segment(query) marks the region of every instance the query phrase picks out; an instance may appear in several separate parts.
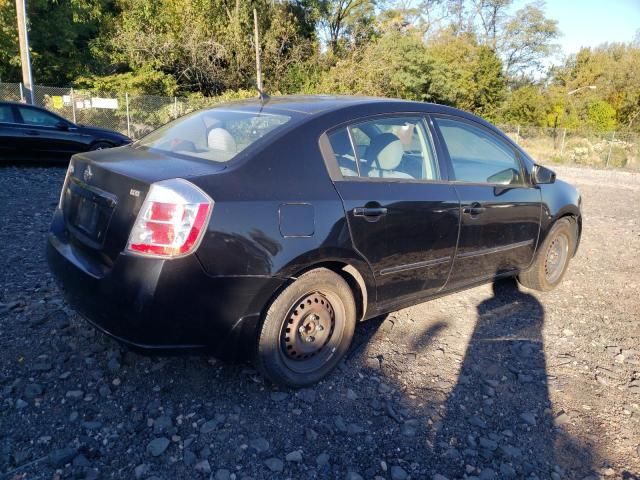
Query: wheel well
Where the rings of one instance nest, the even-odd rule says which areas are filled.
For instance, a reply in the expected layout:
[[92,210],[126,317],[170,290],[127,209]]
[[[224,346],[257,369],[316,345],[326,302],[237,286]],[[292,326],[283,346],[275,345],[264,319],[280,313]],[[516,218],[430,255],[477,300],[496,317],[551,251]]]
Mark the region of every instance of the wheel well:
[[90,148],[93,148],[95,145],[100,144],[106,144],[111,146],[112,147],[116,145],[112,142],[108,140],[105,140],[99,139],[94,141],[90,144]]
[[566,213],[557,219],[559,220],[563,218],[567,218],[568,219],[575,224],[575,231],[576,235],[574,249],[572,256],[575,256],[580,243],[581,236],[582,230],[582,221],[581,216],[574,213]]
[[292,278],[296,278],[301,275],[311,270],[319,268],[326,268],[341,276],[348,284],[353,294],[356,306],[356,316],[358,320],[364,320],[368,302],[368,294],[365,282],[362,276],[355,267],[347,263],[338,261],[329,261],[312,265],[296,273]]

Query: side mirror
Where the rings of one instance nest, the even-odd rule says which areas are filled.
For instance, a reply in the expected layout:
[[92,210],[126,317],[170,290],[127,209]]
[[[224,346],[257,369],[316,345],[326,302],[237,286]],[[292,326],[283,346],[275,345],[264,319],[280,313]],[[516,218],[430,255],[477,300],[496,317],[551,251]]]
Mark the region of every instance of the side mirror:
[[57,123],[55,125],[57,129],[65,131],[69,130],[70,126],[66,123],[61,121]]
[[533,168],[532,175],[533,182],[536,184],[551,184],[555,182],[556,176],[555,172],[547,168],[537,164],[535,164]]

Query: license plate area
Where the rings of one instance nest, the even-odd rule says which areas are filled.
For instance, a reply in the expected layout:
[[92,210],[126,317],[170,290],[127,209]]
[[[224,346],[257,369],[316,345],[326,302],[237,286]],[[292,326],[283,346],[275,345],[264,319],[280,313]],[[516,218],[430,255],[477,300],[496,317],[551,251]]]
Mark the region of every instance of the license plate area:
[[99,189],[81,183],[74,178],[69,182],[65,196],[65,201],[63,207],[67,227],[72,234],[81,241],[91,247],[97,249],[102,248],[117,202],[115,196]]

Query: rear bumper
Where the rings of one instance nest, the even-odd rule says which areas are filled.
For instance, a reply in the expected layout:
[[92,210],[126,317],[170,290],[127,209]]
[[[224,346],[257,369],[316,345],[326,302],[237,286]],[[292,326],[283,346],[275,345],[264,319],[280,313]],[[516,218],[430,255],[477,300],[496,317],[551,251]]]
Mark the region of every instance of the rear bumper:
[[212,277],[206,274],[194,255],[174,260],[163,260],[120,254],[109,268],[100,269],[95,267],[95,262],[79,249],[52,233],[48,238],[47,253],[48,263],[63,291],[67,302],[99,329],[120,341],[140,349],[154,349],[171,350],[187,348],[206,348],[222,358],[237,358],[246,356],[255,339],[256,327],[264,307],[284,281],[276,278],[251,276],[241,277]]

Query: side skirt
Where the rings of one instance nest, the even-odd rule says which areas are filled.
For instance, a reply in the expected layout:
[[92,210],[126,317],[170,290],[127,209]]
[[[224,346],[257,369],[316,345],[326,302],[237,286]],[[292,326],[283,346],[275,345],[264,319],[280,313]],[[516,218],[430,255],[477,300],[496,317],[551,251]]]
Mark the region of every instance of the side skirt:
[[369,306],[366,316],[363,321],[385,314],[413,306],[466,290],[489,283],[499,279],[512,277],[518,274],[520,270],[513,270],[494,275],[488,276],[454,288],[442,291],[429,295],[416,297],[402,302],[394,303],[390,303],[374,309]]

